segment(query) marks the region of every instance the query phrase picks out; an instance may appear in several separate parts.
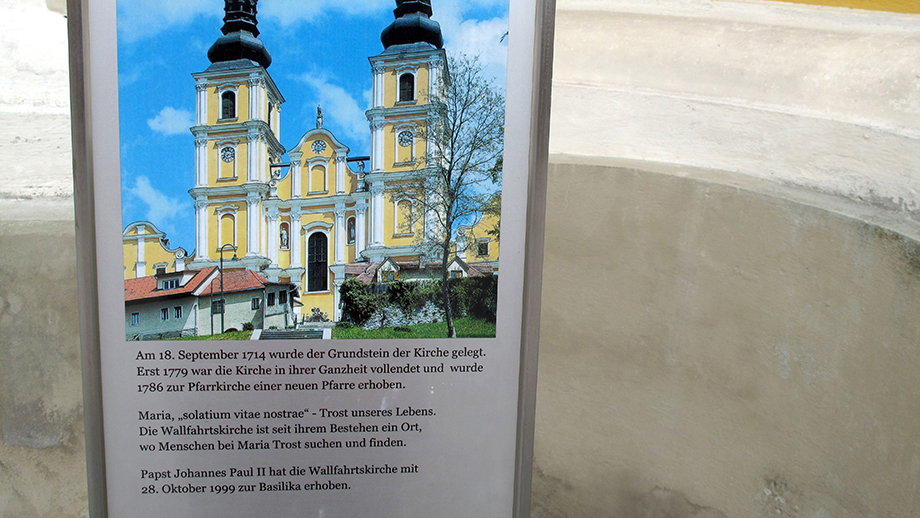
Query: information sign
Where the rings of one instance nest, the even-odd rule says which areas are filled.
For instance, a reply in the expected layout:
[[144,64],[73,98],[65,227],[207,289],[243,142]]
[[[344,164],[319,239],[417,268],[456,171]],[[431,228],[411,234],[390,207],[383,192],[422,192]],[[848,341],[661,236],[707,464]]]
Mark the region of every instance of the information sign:
[[71,0],[69,4],[80,292],[91,516],[110,517],[495,517],[528,516],[553,6],[537,0],[466,2],[432,0],[283,2],[276,0],[175,1]]

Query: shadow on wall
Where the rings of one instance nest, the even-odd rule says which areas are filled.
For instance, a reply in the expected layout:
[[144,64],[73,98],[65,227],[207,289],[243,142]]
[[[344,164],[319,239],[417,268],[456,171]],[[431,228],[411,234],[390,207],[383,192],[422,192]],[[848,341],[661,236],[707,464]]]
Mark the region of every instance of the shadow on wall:
[[[50,516],[65,518],[86,516],[86,481],[77,307],[74,228],[72,219],[50,220],[39,216],[32,220],[8,219],[11,209],[20,217],[33,211],[37,213],[65,212],[73,202],[68,199],[51,202],[38,200],[22,201],[0,199],[0,299],[0,516],[23,518]],[[49,204],[65,209],[55,211]]]
[[610,516],[656,518],[791,516],[804,518],[920,515],[914,489],[920,481],[920,414],[913,412],[920,389],[920,249],[916,224],[905,220],[899,232],[866,222],[865,207],[841,199],[785,188],[748,178],[686,168],[558,156],[551,165],[548,198],[533,494],[533,518]]
[[591,514],[590,509],[584,509],[568,507],[571,503],[571,494],[575,488],[561,479],[547,475],[539,466],[535,466],[533,476],[533,493],[541,498],[533,500],[532,518],[558,518],[580,516],[602,516],[640,518],[728,518],[721,511],[692,503],[684,493],[657,486],[646,490],[640,489],[636,479],[627,475],[612,476],[597,479],[590,492],[597,495],[607,495],[606,509],[608,514],[602,515]]

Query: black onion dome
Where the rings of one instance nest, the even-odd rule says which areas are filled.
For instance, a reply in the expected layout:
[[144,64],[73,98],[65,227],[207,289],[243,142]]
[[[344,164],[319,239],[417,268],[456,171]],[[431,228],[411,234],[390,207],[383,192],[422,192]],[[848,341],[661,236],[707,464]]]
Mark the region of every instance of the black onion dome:
[[213,63],[218,63],[245,60],[253,61],[266,68],[271,64],[272,59],[261,40],[257,38],[259,31],[257,27],[256,8],[257,0],[225,0],[225,11],[224,24],[221,30],[223,34],[212,46],[208,52],[208,58]]
[[381,40],[385,49],[395,45],[400,45],[418,43],[427,43],[437,48],[443,48],[443,39],[439,23],[430,19],[432,15],[432,9],[430,0],[396,0],[397,8],[393,11],[396,19],[393,23],[383,30],[381,34]]

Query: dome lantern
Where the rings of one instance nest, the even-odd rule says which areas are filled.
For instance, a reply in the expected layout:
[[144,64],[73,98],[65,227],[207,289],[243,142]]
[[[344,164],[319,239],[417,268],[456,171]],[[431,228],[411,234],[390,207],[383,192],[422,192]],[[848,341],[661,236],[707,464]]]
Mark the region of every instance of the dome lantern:
[[272,59],[261,40],[257,38],[259,34],[256,17],[257,11],[256,5],[258,0],[225,0],[225,8],[224,24],[221,30],[223,34],[212,46],[208,52],[208,58],[212,63],[227,62],[242,60],[251,60],[266,69],[271,63]]
[[426,43],[438,49],[443,48],[443,40],[439,23],[430,18],[432,14],[431,0],[396,0],[397,7],[394,11],[395,21],[381,32],[381,41],[386,49],[396,45],[403,45],[421,43]]

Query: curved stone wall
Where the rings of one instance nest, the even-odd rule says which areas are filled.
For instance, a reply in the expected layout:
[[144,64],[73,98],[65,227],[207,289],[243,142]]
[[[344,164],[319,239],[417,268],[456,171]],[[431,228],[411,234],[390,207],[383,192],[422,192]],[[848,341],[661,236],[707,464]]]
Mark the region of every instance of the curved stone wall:
[[557,14],[551,149],[553,156],[549,182],[533,492],[533,517],[637,517],[648,518],[913,516],[920,513],[916,488],[920,481],[920,419],[916,410],[920,386],[920,194],[920,16],[765,2],[680,0],[560,0]]
[[609,516],[655,518],[788,516],[807,517],[912,516],[920,513],[916,489],[920,481],[920,398],[920,232],[910,236],[867,222],[866,207],[733,174],[643,163],[556,155],[551,168],[548,199],[533,498],[534,517]]
[[618,157],[725,170],[835,194],[909,213],[920,220],[920,39],[920,16],[770,2],[679,0],[560,0],[557,13],[551,151],[578,155]]

